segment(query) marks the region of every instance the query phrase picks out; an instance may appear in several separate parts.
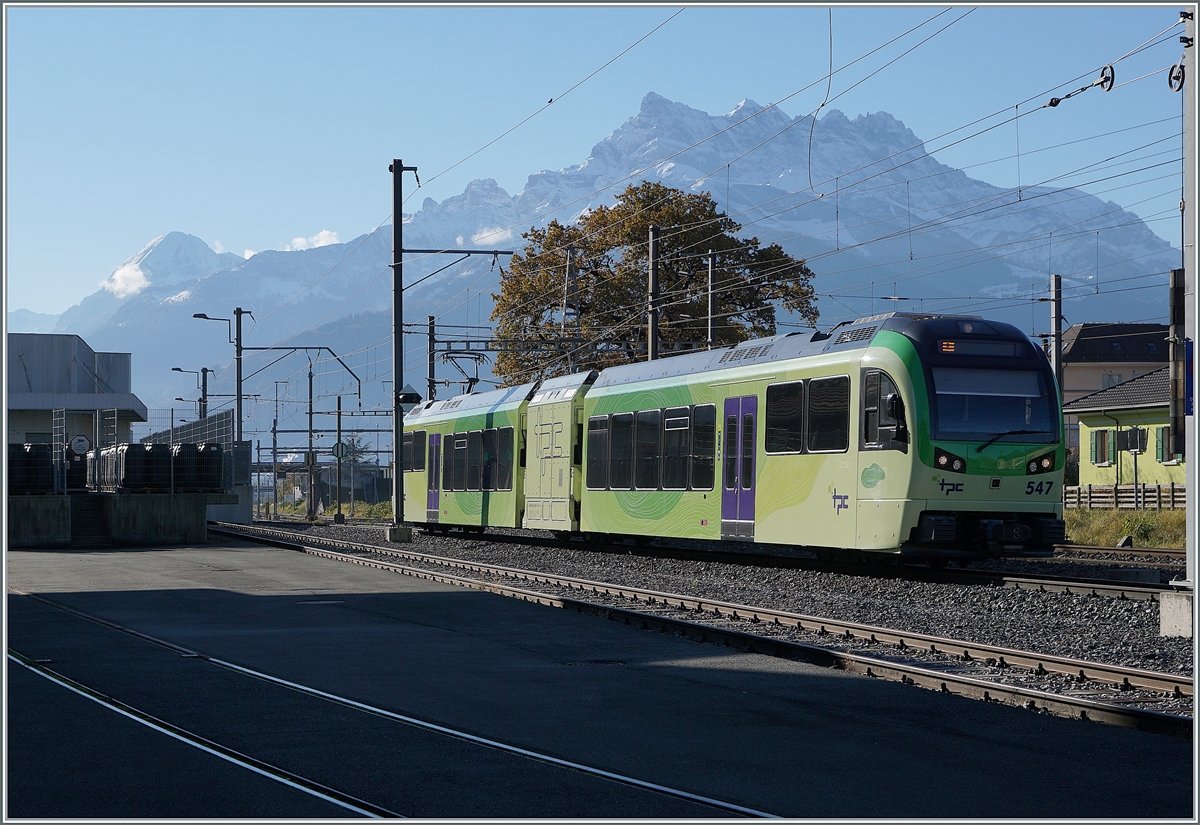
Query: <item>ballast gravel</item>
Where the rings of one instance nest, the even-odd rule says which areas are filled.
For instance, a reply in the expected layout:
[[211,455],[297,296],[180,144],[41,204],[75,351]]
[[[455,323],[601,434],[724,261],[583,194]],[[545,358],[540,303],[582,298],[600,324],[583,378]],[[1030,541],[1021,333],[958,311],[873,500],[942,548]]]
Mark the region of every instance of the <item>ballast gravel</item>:
[[1142,669],[1192,675],[1194,664],[1192,639],[1160,636],[1158,602],[979,585],[957,585],[797,569],[693,560],[576,547],[497,542],[462,534],[430,535],[415,531],[412,544],[387,544],[383,529],[348,525],[290,525],[272,524],[339,541],[359,542],[489,564],[563,575],[727,602],[777,609],[829,619],[855,622],[985,644]]

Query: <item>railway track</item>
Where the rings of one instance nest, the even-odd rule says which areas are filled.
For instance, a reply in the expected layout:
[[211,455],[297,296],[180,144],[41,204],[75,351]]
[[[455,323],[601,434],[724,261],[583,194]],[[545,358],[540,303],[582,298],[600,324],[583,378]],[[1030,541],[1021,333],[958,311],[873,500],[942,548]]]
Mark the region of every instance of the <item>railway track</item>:
[[257,526],[215,524],[208,529],[221,534],[251,539],[332,559],[493,592],[612,619],[646,628],[762,653],[793,658],[960,695],[1018,705],[1041,712],[1188,737],[1192,736],[1192,716],[1150,708],[1156,704],[1176,704],[1193,696],[1192,677],[1060,657],[770,609],[475,562],[323,537],[298,535],[293,531]]
[[1067,556],[1079,556],[1085,554],[1108,555],[1121,555],[1161,559],[1169,561],[1183,561],[1186,557],[1186,550],[1165,548],[1121,547],[1065,544],[1054,546],[1055,552],[1062,553]]
[[[803,569],[847,575],[905,579],[940,584],[979,585],[1117,598],[1157,601],[1161,593],[1173,591],[1170,585],[1115,578],[1075,577],[1031,572],[1007,573],[1002,570],[970,568],[931,568],[918,564],[901,564],[898,557],[885,557],[864,562],[834,560],[790,553],[763,552],[752,545],[732,550],[717,546],[697,549],[680,542],[662,542],[654,545],[617,543],[587,542],[588,549],[597,552],[652,555],[689,560]],[[486,533],[471,534],[471,538],[493,542],[547,547],[579,546],[579,542],[514,531],[490,530]],[[309,526],[307,522],[292,522],[297,527]],[[362,524],[353,526],[371,527],[376,525]],[[1044,561],[1063,561],[1057,558]],[[1124,566],[1138,566],[1129,562]]]

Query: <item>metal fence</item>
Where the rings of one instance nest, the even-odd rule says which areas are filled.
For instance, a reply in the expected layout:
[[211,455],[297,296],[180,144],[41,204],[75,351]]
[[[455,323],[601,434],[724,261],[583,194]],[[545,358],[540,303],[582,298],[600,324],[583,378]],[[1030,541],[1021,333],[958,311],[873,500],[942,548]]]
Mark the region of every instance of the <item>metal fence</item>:
[[1063,503],[1067,509],[1185,509],[1185,485],[1172,483],[1165,485],[1088,485],[1068,486],[1063,488]]
[[147,422],[133,425],[133,440],[143,444],[220,444],[224,454],[223,489],[230,490],[236,485],[250,485],[251,453],[249,442],[244,442],[240,445],[234,444],[234,411],[226,410],[215,413],[204,418],[184,420],[180,417],[181,410],[168,410],[157,409],[148,411]]

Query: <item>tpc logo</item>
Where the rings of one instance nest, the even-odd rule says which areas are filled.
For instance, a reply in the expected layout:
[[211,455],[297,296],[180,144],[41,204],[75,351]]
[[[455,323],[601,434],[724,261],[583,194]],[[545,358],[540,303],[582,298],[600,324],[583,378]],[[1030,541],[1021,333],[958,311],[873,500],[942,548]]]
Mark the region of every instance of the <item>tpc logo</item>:
[[840,495],[837,492],[835,487],[832,493],[832,498],[835,509],[835,515],[840,515],[840,511],[848,508],[848,494]]
[[951,493],[956,493],[963,492],[964,486],[963,482],[949,482],[944,478],[939,481],[939,486],[948,497]]

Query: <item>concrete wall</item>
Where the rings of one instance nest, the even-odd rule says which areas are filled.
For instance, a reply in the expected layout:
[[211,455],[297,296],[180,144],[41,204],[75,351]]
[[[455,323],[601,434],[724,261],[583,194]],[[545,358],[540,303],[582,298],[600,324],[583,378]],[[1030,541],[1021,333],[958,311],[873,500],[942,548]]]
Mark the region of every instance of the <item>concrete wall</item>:
[[248,485],[235,485],[233,489],[233,496],[223,496],[224,501],[236,501],[236,503],[210,504],[207,508],[207,516],[208,520],[242,524],[253,524],[253,489]]
[[[113,547],[203,543],[207,541],[208,502],[216,502],[228,508],[240,508],[239,498],[230,495],[198,493],[169,495],[149,494],[91,494],[86,498],[100,503]],[[8,497],[8,546],[15,548],[38,547],[66,547],[71,545],[71,495],[16,495]],[[248,493],[244,509],[249,514]]]
[[150,494],[140,495],[99,494],[103,503],[114,546],[203,543],[207,541],[206,493],[168,495]]
[[9,495],[8,500],[8,519],[7,530],[8,546],[15,548],[42,547],[68,547],[71,540],[71,509],[69,496],[41,495]]

